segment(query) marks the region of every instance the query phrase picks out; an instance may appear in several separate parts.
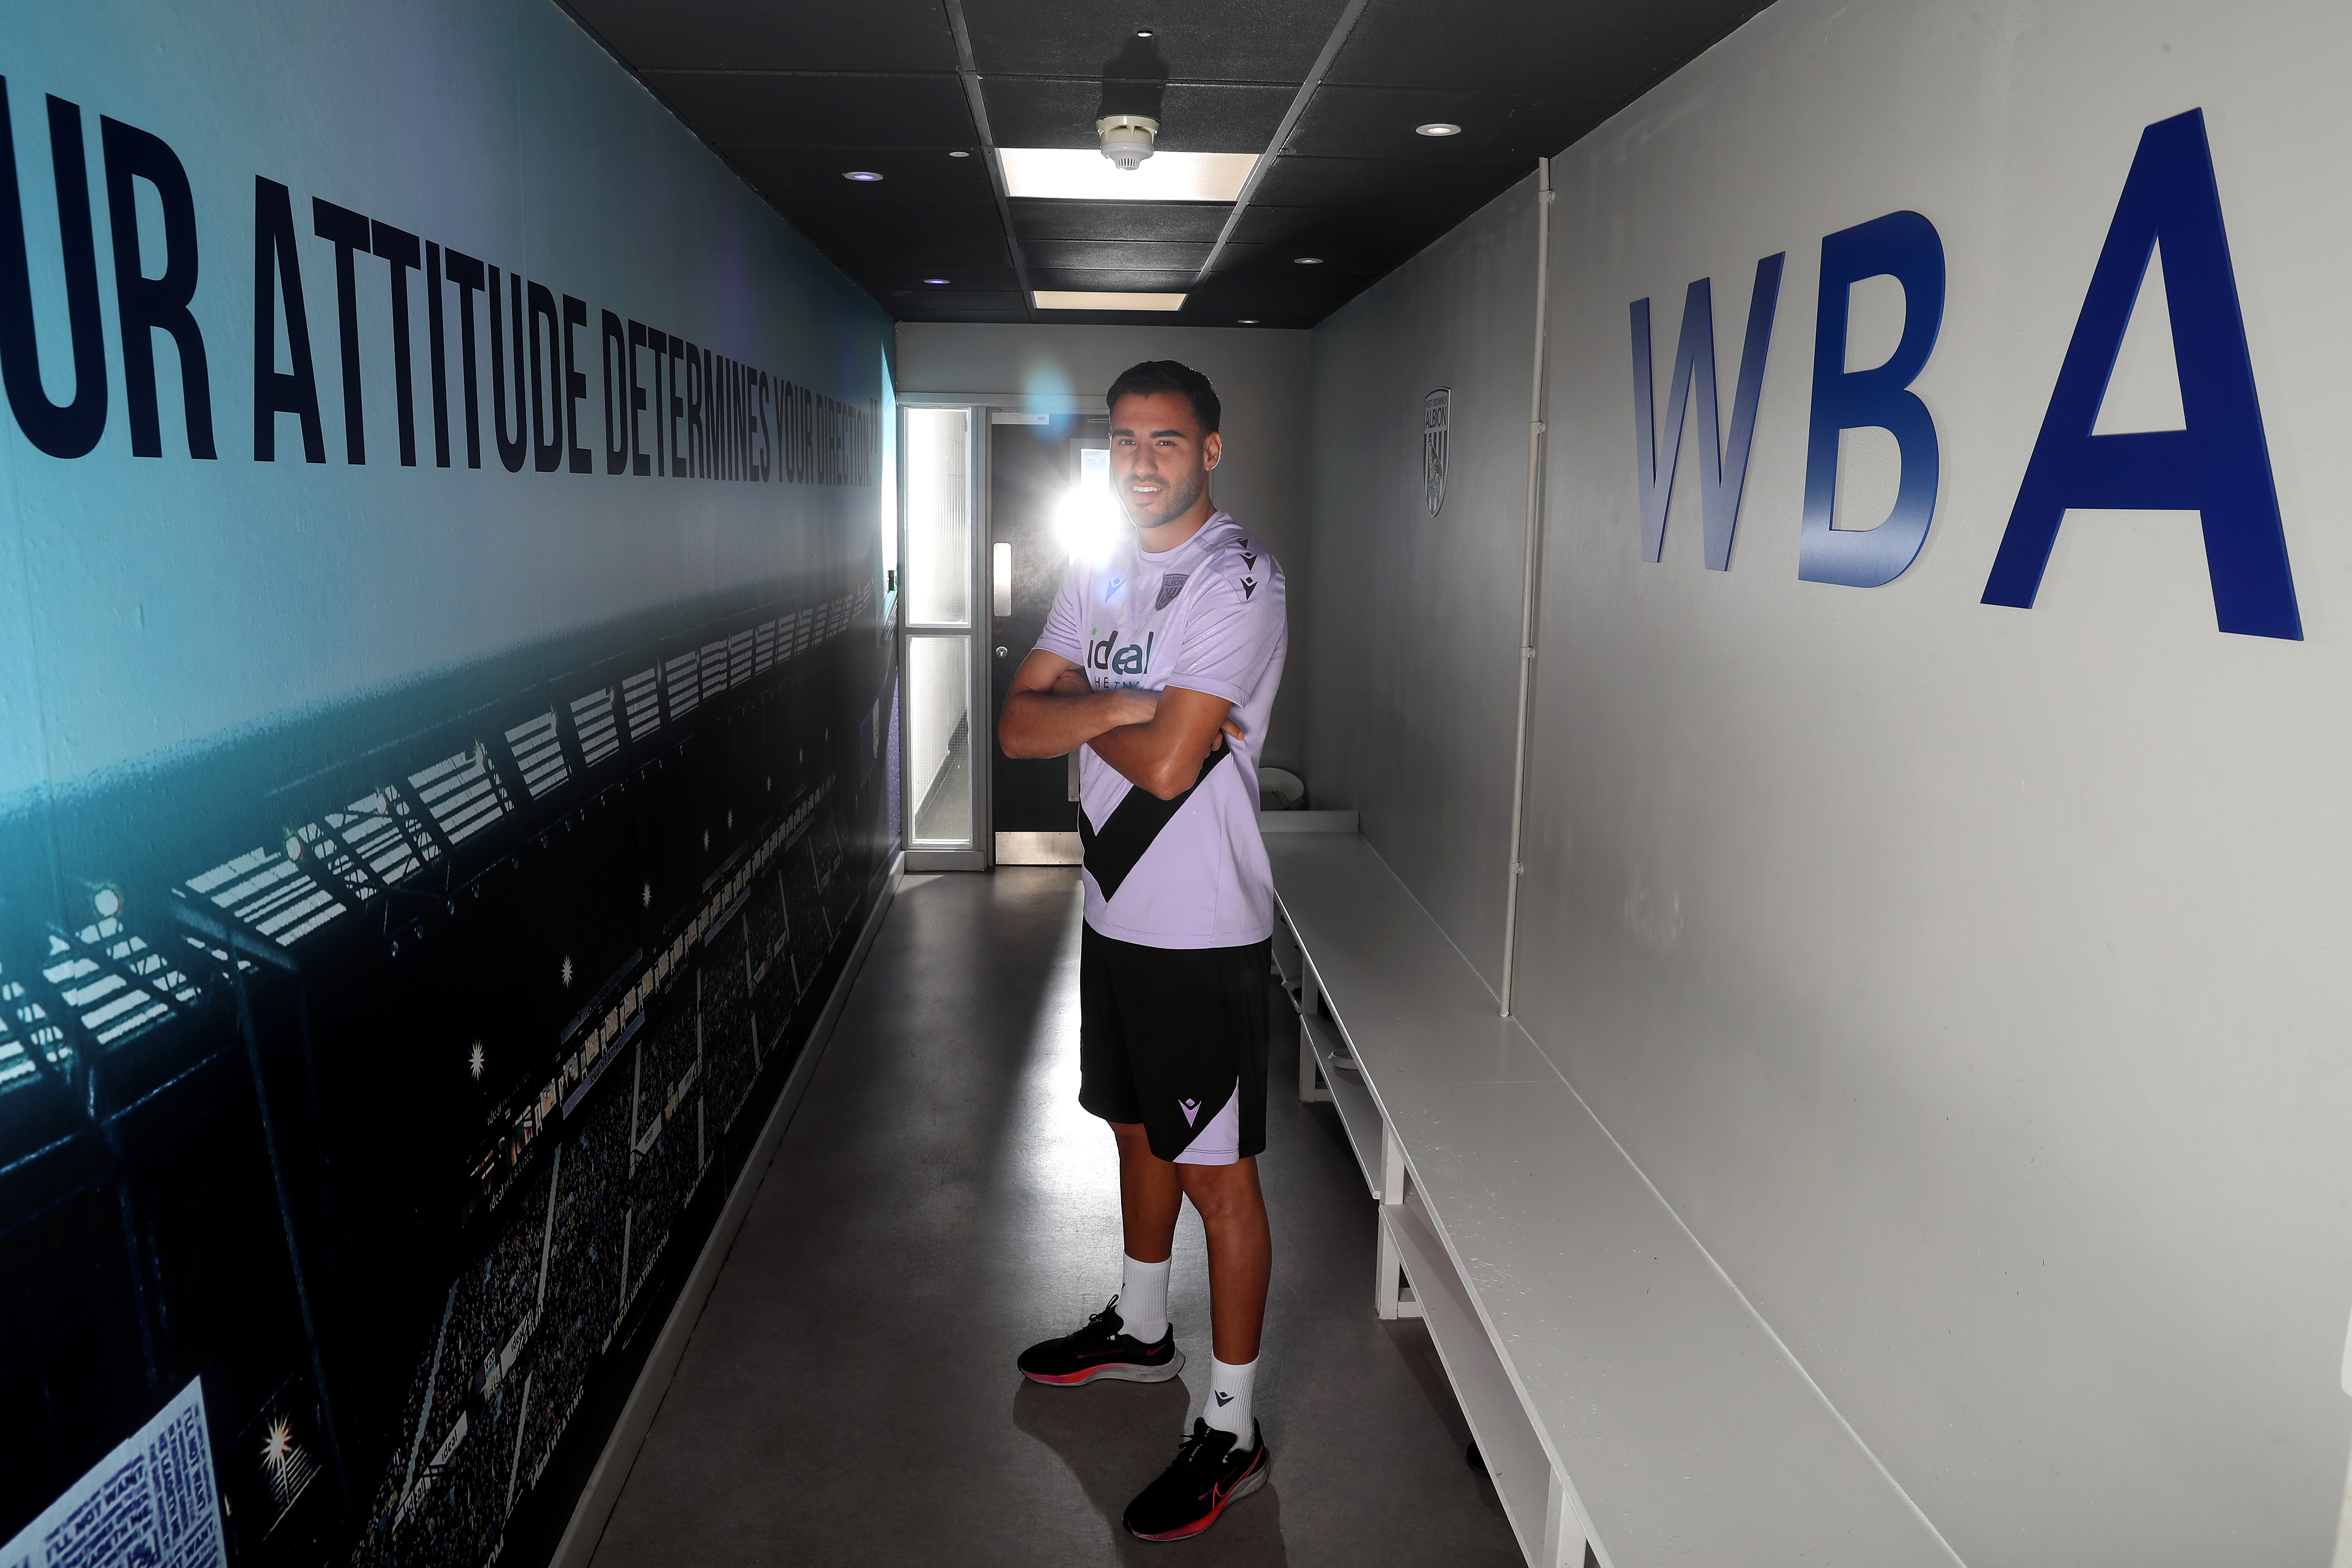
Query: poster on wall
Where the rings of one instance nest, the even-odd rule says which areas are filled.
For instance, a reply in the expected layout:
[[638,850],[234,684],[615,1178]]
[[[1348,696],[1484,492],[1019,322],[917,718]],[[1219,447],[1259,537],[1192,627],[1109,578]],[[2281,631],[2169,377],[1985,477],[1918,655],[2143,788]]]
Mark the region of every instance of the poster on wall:
[[888,625],[889,322],[551,5],[258,7],[233,21],[105,0],[27,21],[0,49],[0,521],[15,620],[0,668],[0,1373],[14,1414],[0,1438],[0,1527],[10,1568],[44,1563],[478,1564],[545,1556],[661,1320],[839,979],[896,851],[896,664]]

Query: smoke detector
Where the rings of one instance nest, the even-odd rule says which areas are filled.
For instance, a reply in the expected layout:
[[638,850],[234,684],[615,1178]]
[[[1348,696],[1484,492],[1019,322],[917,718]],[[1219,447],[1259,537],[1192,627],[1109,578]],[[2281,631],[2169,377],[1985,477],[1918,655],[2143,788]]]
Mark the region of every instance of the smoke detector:
[[1153,154],[1159,122],[1150,117],[1123,113],[1106,116],[1097,121],[1101,153],[1121,170],[1132,172]]

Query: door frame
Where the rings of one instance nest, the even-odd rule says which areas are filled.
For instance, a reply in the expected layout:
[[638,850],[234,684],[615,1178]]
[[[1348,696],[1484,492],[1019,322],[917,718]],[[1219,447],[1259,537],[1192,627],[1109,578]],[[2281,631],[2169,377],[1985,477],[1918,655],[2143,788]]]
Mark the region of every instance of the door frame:
[[[997,414],[1034,414],[1083,417],[1105,413],[1098,395],[991,391],[913,391],[901,388],[897,392],[897,407],[952,408],[969,412],[973,450],[967,464],[971,484],[971,712],[976,721],[992,717],[992,644],[990,546],[992,535],[990,433]],[[982,768],[977,752],[982,743],[992,750],[995,737],[973,732],[975,845],[969,849],[919,850],[912,847],[914,800],[902,799],[902,819],[907,825],[908,870],[986,870],[994,864],[994,832],[990,767]],[[898,444],[899,558],[903,574],[907,561],[905,460],[908,447],[902,437]],[[912,631],[902,613],[897,631],[902,687],[908,671],[907,645],[914,636],[944,634]],[[901,756],[910,755],[911,703],[903,694],[900,703]],[[911,778],[902,778],[902,794],[910,798],[914,786]]]
[[[993,734],[986,732],[992,706],[988,580],[990,404],[966,395],[900,392],[897,397],[897,408],[948,408],[967,413],[968,526],[966,623],[962,628],[914,626],[902,607],[897,629],[902,690],[910,669],[910,645],[918,638],[963,637],[967,647],[967,698],[973,839],[967,847],[918,849],[913,842],[918,784],[909,772],[901,774],[902,820],[906,825],[907,871],[987,870],[992,863],[990,773],[980,753],[995,746]],[[905,468],[909,448],[901,428],[898,444],[898,542],[902,575],[910,561],[907,512],[908,491]],[[911,690],[900,700],[900,756],[911,756]]]

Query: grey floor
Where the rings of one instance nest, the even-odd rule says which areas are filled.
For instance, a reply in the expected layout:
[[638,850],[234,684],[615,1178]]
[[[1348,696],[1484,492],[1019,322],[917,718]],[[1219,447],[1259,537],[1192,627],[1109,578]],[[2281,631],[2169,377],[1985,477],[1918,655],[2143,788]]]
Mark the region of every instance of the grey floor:
[[1297,1102],[1295,1049],[1276,1048],[1264,1173],[1277,1255],[1256,1403],[1275,1461],[1270,1484],[1192,1542],[1148,1546],[1118,1526],[1125,1502],[1167,1463],[1205,1384],[1208,1305],[1200,1228],[1188,1209],[1177,1243],[1170,1312],[1192,1364],[1179,1383],[1052,1389],[1020,1380],[1012,1359],[1029,1342],[1074,1328],[1117,1288],[1120,1243],[1111,1138],[1075,1104],[1078,901],[1074,870],[1021,868],[907,879],[721,1273],[593,1558],[597,1568],[776,1563],[1094,1564],[1175,1558],[1195,1564],[1514,1564],[1521,1561],[1491,1486],[1463,1464],[1467,1434],[1427,1334],[1416,1321],[1381,1322],[1370,1310],[1375,1214],[1328,1106]]

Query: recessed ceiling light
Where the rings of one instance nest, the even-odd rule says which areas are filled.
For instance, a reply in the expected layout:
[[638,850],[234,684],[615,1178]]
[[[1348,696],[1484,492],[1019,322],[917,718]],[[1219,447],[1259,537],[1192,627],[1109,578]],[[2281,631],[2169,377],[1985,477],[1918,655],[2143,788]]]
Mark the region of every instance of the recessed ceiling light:
[[950,152],[949,156],[957,159],[968,158],[970,154],[965,151],[958,150]]
[[1139,29],[1136,35],[1139,38],[1150,38],[1155,35],[1151,29]]
[[1243,318],[1238,320],[1238,324],[1258,324],[1259,319],[1254,318]]
[[1104,157],[1097,147],[1081,149],[998,148],[1010,197],[1105,201],[1234,202],[1259,154],[1159,152],[1132,172],[1119,169]]
[[1323,264],[1323,258],[1318,257],[1299,257],[1294,258],[1297,265],[1318,265]]
[[1181,292],[1139,292],[1034,290],[1033,302],[1039,310],[1175,311],[1181,308],[1187,296]]
[[854,183],[877,183],[884,179],[884,175],[877,172],[857,170],[845,172],[843,177]]
[[1428,137],[1448,137],[1459,134],[1462,129],[1459,125],[1448,122],[1429,122],[1415,127],[1416,134]]
[[933,286],[940,286],[947,285],[950,280],[944,278],[928,278],[921,280],[926,284]]

